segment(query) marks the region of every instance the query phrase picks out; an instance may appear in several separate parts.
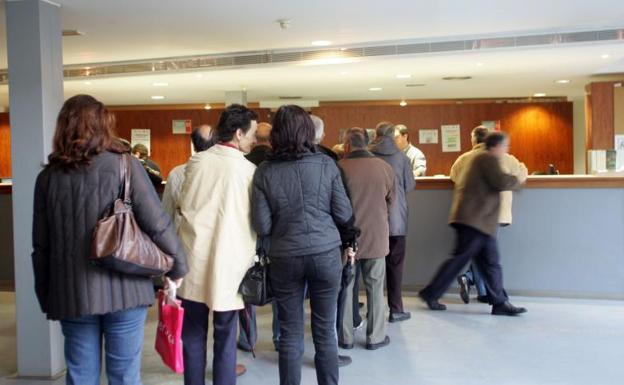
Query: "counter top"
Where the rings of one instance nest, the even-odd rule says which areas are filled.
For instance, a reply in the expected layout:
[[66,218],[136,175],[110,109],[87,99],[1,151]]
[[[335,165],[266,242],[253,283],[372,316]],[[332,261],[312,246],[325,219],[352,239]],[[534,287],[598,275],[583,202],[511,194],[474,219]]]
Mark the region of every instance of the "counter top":
[[[608,176],[582,175],[553,175],[537,176],[528,176],[527,182],[524,188],[624,188],[624,177]],[[453,189],[453,183],[449,177],[420,177],[416,179],[416,189],[424,190],[449,189]]]

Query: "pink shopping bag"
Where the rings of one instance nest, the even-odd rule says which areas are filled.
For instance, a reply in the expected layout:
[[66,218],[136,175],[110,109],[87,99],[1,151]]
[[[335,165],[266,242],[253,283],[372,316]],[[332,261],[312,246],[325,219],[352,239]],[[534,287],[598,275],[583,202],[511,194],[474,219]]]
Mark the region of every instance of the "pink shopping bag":
[[170,298],[162,289],[158,293],[159,319],[155,343],[155,348],[161,357],[165,365],[176,373],[184,373],[182,343],[181,337],[183,324],[184,310],[181,305],[181,301]]

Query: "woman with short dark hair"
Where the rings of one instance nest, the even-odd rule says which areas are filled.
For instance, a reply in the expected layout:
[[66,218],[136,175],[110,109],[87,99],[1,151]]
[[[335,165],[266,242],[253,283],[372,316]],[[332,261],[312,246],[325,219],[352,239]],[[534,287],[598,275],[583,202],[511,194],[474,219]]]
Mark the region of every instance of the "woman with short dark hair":
[[[131,275],[95,266],[90,261],[92,236],[97,222],[109,213],[114,201],[121,195],[122,181],[122,153],[127,152],[127,147],[114,135],[115,119],[102,103],[89,95],[78,95],[66,100],[59,114],[53,144],[53,151],[48,158],[49,163],[41,172],[36,180],[33,225],[33,262],[36,294],[43,312],[52,320],[60,320],[65,342],[65,354],[68,384],[99,385],[103,346],[105,351],[106,372],[109,384],[140,384],[141,351],[143,343],[143,330],[148,307],[155,299],[150,277]],[[138,160],[127,155],[130,162],[132,210],[140,227],[162,251],[172,256],[174,260],[173,269],[167,274],[169,278],[180,282],[187,270],[185,255],[168,216],[161,207],[158,197]]]
[[342,244],[337,226],[346,225],[352,219],[352,208],[344,188],[340,173],[334,161],[328,156],[316,151],[314,144],[314,126],[309,116],[300,106],[288,105],[280,108],[274,117],[271,135],[272,153],[267,161],[260,164],[254,176],[252,198],[252,222],[258,236],[269,238],[270,274],[270,283],[277,302],[281,333],[279,355],[280,381],[282,385],[300,384],[304,346],[304,320],[303,316],[304,286],[308,288],[312,313],[312,331],[315,348],[315,363],[318,383],[324,385],[338,384],[338,355],[336,333],[336,321],[337,299],[342,270],[341,253],[340,249]]

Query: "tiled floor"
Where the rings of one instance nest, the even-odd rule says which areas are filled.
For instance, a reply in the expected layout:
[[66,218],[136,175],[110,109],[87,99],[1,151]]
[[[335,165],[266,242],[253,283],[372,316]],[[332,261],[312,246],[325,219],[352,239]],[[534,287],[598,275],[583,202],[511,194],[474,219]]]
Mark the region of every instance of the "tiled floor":
[[[416,298],[407,298],[407,306],[413,315],[412,319],[404,323],[388,325],[388,333],[392,341],[389,347],[372,352],[364,350],[364,334],[358,331],[356,349],[341,353],[351,355],[354,363],[340,371],[342,385],[402,384],[445,385],[457,384],[468,385],[565,385],[584,384],[599,385],[624,384],[624,302],[554,299],[517,297],[513,302],[530,309],[526,315],[515,318],[489,316],[489,306],[478,304],[462,305],[454,295],[443,301],[450,305],[446,312],[426,311]],[[254,360],[250,354],[239,353],[239,362],[247,365],[248,372],[237,381],[241,385],[278,384],[277,355],[272,346],[270,306],[259,311],[259,330],[258,357]],[[0,292],[0,377],[15,372],[15,332],[13,295]],[[171,374],[161,363],[153,348],[155,328],[155,314],[152,308],[146,332],[143,366],[144,385],[182,384],[182,377]],[[308,327],[302,384],[316,384],[313,362],[313,349]],[[0,384],[14,384],[6,379],[0,379]]]

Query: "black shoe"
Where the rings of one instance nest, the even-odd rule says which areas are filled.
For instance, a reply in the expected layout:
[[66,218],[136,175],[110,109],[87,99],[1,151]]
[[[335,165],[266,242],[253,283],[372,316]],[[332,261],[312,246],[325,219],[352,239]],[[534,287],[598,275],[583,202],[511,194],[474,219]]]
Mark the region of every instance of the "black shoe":
[[352,360],[350,356],[348,356],[338,355],[338,367],[344,367],[350,365],[352,362]]
[[354,330],[356,331],[361,329],[362,328],[364,323],[363,319],[360,319],[360,321],[358,325],[354,326]]
[[460,296],[462,300],[467,305],[470,301],[470,285],[469,285],[467,277],[463,274],[457,277],[457,281],[459,285],[460,292]]
[[491,315],[496,315],[515,316],[528,311],[525,308],[513,306],[510,302],[506,301],[497,305],[493,305]]
[[389,320],[387,320],[391,323],[399,322],[407,320],[411,318],[411,314],[408,312],[391,312],[389,316]]
[[384,340],[381,342],[373,344],[371,343],[367,343],[366,345],[366,349],[369,350],[375,350],[386,346],[389,345],[390,341],[390,340],[389,336],[386,335]]
[[446,309],[446,305],[439,303],[437,299],[429,299],[422,291],[418,293],[419,297],[425,302],[430,310],[439,311],[447,310]]
[[348,350],[353,349],[354,346],[353,343],[349,344],[345,344],[345,343],[338,342],[338,346],[343,349]]

